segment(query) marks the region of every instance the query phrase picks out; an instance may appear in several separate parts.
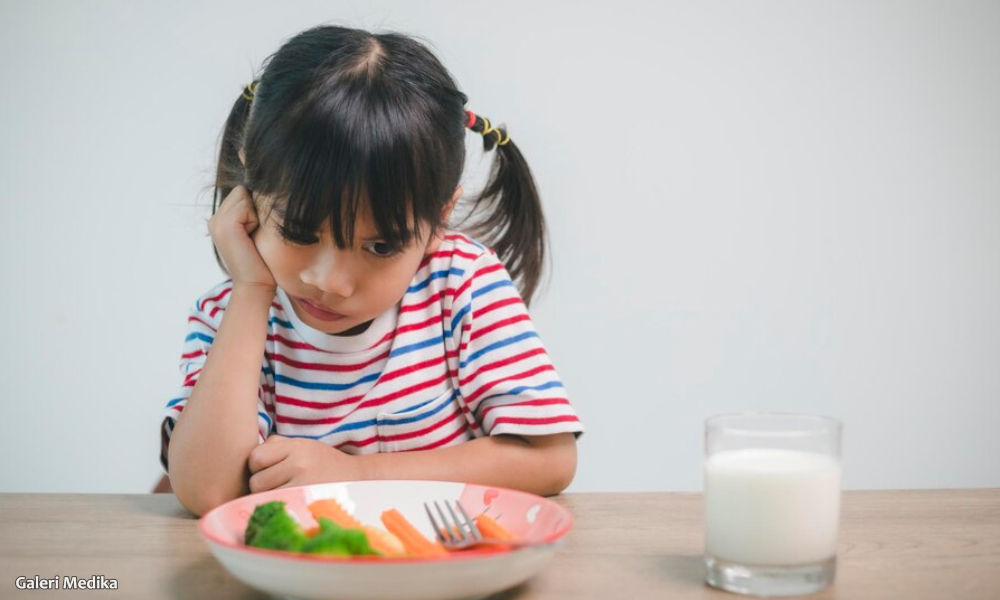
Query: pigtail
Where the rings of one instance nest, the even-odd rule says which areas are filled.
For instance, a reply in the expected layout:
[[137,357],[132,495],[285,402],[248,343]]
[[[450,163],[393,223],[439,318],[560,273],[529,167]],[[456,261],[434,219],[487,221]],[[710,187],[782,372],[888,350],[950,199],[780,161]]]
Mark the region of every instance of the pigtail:
[[[225,124],[221,137],[213,196],[212,212],[213,216],[223,201],[236,186],[246,184],[246,171],[239,157],[239,149],[243,147],[245,129],[257,85],[260,81],[256,80],[245,87],[234,103]],[[221,269],[227,274],[229,273],[213,243],[213,252]]]
[[470,233],[494,249],[513,279],[518,282],[523,299],[528,305],[537,288],[547,254],[547,238],[545,221],[538,192],[530,169],[521,153],[504,128],[496,128],[485,118],[468,111],[466,127],[483,135],[484,150],[497,149],[487,185],[475,199],[469,215],[477,215],[481,207],[486,215],[471,225]]

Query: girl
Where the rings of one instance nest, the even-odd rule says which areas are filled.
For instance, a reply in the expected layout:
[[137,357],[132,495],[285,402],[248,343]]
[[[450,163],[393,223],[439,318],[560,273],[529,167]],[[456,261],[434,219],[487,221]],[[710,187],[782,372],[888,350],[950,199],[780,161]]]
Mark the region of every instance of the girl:
[[[230,278],[204,293],[192,307],[181,365],[184,381],[178,396],[167,403],[161,434],[161,461],[179,500],[196,515],[245,493],[316,482],[378,478],[455,480],[518,488],[541,494],[556,494],[570,484],[576,469],[575,439],[583,429],[526,311],[540,274],[545,248],[544,220],[529,166],[505,130],[463,108],[467,99],[428,48],[407,37],[323,25],[296,35],[265,61],[263,73],[236,99],[223,133],[209,229],[220,265]],[[485,149],[497,152],[489,183],[473,204],[471,238],[445,227],[460,195],[466,127],[481,135]]]

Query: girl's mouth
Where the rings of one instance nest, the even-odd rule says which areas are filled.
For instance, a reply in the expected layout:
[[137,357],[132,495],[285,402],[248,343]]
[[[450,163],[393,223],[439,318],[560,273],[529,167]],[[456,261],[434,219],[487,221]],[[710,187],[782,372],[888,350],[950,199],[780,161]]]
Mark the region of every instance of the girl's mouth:
[[316,318],[325,321],[333,321],[341,319],[345,317],[344,315],[326,310],[317,306],[302,298],[294,298],[294,299],[304,311]]

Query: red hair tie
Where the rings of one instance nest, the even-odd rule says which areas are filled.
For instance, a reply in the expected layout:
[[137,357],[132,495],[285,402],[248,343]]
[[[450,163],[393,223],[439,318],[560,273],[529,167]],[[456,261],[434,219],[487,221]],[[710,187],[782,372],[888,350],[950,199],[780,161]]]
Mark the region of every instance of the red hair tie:
[[471,110],[467,110],[466,112],[468,116],[468,120],[466,126],[466,127],[471,129],[474,125],[476,120],[476,116]]

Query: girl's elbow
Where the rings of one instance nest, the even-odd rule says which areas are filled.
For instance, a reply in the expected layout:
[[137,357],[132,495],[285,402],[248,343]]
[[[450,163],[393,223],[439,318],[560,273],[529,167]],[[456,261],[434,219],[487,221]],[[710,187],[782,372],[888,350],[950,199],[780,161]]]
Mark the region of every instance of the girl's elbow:
[[200,517],[216,507],[230,500],[234,499],[224,494],[219,490],[205,490],[189,489],[182,486],[178,488],[175,486],[175,494],[178,500],[190,513],[196,517]]
[[173,492],[179,503],[193,515],[199,518],[216,507],[240,496],[239,492],[235,494],[230,490],[226,490],[218,486],[207,486],[196,480],[190,480],[175,469],[168,469],[168,474]]
[[543,462],[547,475],[542,495],[550,496],[558,494],[565,490],[573,481],[577,467],[577,452],[574,434],[567,434],[570,439],[564,440],[550,448]]

